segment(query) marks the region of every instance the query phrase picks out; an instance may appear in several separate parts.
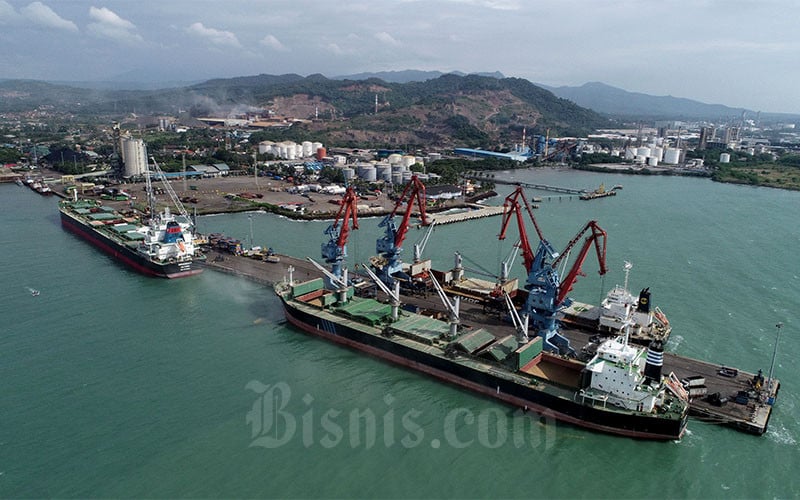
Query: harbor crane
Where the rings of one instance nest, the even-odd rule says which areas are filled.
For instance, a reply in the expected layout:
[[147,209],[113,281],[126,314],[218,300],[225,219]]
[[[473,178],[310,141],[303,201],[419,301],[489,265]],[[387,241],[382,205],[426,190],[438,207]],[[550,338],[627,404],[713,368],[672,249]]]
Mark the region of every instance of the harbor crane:
[[[400,255],[409,227],[410,220],[415,201],[419,211],[421,222],[424,227],[429,225],[426,213],[426,207],[425,186],[415,174],[406,186],[402,194],[398,199],[391,213],[383,218],[378,227],[385,227],[385,234],[376,240],[376,250],[380,262],[373,266],[378,270],[377,274],[382,281],[390,287],[394,287],[395,281],[399,278],[406,282],[411,278],[403,275]],[[405,201],[406,207],[399,225],[395,223],[395,216]]]
[[[321,245],[322,256],[327,264],[331,265],[332,270],[332,274],[338,278],[342,278],[342,264],[347,255],[346,243],[351,230],[350,225],[352,222],[352,229],[358,229],[357,206],[358,198],[352,186],[349,186],[344,195],[339,209],[334,222],[323,233],[329,236],[329,241]],[[331,286],[336,286],[332,282]]]
[[[585,276],[582,267],[590,248],[594,247],[600,267],[599,274],[603,275],[607,272],[606,261],[606,233],[594,220],[590,220],[567,245],[562,253],[558,253],[544,237],[524,194],[522,187],[518,186],[516,190],[506,198],[505,207],[499,240],[505,239],[507,229],[512,217],[516,217],[520,241],[519,245],[523,258],[523,264],[527,273],[525,288],[528,292],[528,297],[522,309],[522,316],[530,319],[532,327],[543,340],[543,348],[550,351],[574,356],[575,352],[571,347],[568,340],[559,333],[557,319],[558,313],[573,302],[567,296],[572,290],[579,276]],[[523,209],[528,213],[539,238],[539,246],[534,254],[527,234]],[[570,252],[586,236],[575,260],[563,280],[559,279],[558,265],[566,265]]]

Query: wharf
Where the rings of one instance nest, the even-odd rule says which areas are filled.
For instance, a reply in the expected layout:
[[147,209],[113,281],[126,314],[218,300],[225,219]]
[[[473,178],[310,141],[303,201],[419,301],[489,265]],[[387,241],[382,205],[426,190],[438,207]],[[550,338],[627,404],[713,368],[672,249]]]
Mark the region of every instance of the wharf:
[[495,216],[503,214],[504,206],[486,206],[474,204],[467,210],[449,214],[445,213],[439,214],[428,214],[428,218],[437,225],[447,224],[477,219],[486,217]]
[[578,189],[547,185],[543,184],[539,184],[506,180],[498,179],[492,179],[496,184],[519,185],[526,188],[547,191],[576,195],[585,195],[588,191],[584,189]]
[[[668,375],[671,371],[680,379],[691,377],[704,377],[705,395],[690,400],[690,414],[700,421],[727,426],[751,434],[760,435],[766,432],[771,413],[772,406],[767,403],[767,399],[776,400],[780,387],[780,380],[774,379],[770,393],[756,391],[753,382],[756,375],[730,367],[664,352],[663,374]],[[268,262],[211,250],[207,255],[205,266],[210,269],[242,277],[261,284],[270,285],[288,278],[288,266],[294,267],[293,278],[299,282],[323,276],[309,261],[279,254],[280,262]],[[497,315],[486,314],[481,305],[462,301],[461,308],[462,323],[491,323],[491,330],[497,330],[497,335],[507,335],[513,332],[513,327],[500,321]],[[564,329],[562,333],[576,346],[585,345],[591,335],[582,330]],[[404,301],[426,309],[441,309],[440,304],[432,298],[404,297]],[[718,394],[721,400],[713,400],[705,396]]]

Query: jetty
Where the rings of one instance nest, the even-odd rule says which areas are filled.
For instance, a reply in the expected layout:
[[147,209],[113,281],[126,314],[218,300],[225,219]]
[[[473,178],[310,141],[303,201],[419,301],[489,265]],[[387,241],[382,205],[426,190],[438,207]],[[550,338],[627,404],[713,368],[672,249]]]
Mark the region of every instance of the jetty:
[[519,182],[510,180],[494,179],[492,180],[495,184],[518,185],[527,188],[561,193],[575,195],[582,195],[588,193],[589,191],[585,189],[579,189],[547,185],[545,184],[539,184],[524,182]]
[[495,216],[503,214],[504,210],[504,206],[485,206],[476,204],[472,204],[465,210],[452,213],[439,213],[428,214],[427,218],[439,225],[447,224],[472,220],[486,217]]
[[[762,390],[763,377],[740,369],[664,352],[663,374],[674,373],[677,379],[688,382],[687,392],[690,396],[690,415],[699,421],[726,426],[750,434],[761,435],[766,432],[771,414],[772,406],[780,389],[780,382],[777,378],[766,382],[767,388]],[[270,285],[288,279],[290,266],[295,280],[304,281],[322,277],[322,273],[308,261],[285,255],[279,255],[271,262],[212,250],[208,252],[205,265],[208,269],[238,276],[265,285]],[[494,315],[487,315],[483,305],[463,300],[461,316],[465,321],[487,323],[501,335],[513,334],[513,326],[502,321]],[[441,310],[440,304],[432,298],[415,296],[402,298],[404,302],[422,309]],[[591,335],[583,330],[564,328],[562,333],[576,345],[585,345]],[[352,273],[358,274],[357,267]]]

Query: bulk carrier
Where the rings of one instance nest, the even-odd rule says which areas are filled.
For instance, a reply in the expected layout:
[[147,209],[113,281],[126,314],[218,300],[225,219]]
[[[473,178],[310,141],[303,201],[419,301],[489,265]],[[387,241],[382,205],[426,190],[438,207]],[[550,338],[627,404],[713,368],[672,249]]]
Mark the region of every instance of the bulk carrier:
[[193,222],[155,162],[154,168],[181,215],[173,214],[168,207],[157,213],[149,170],[146,174],[149,217],[125,215],[110,207],[103,206],[99,200],[83,199],[62,200],[59,204],[62,227],[86,240],[115,259],[143,274],[156,277],[178,278],[196,275],[203,271],[202,262],[205,258],[198,244]]
[[645,439],[674,440],[683,436],[688,416],[688,401],[683,390],[673,377],[661,377],[662,349],[654,348],[647,350],[629,343],[622,336],[594,345],[594,354],[587,363],[545,351],[541,336],[521,344],[513,335],[501,335],[484,327],[454,328],[450,323],[373,299],[355,296],[353,286],[334,291],[325,288],[322,278],[294,284],[290,278],[288,282],[278,283],[274,290],[281,300],[289,323],[306,332],[378,357],[557,420],[609,433]]
[[[663,343],[654,341],[648,349],[629,342],[630,325],[634,323],[630,305],[626,302],[623,334],[590,342],[577,353],[558,329],[558,316],[571,302],[566,296],[581,273],[581,266],[591,248],[596,248],[602,275],[605,271],[605,232],[591,220],[559,255],[543,237],[520,188],[507,198],[500,239],[515,214],[520,232],[520,247],[527,273],[525,304],[518,310],[507,290],[500,288],[497,293],[507,307],[508,322],[481,320],[472,324],[460,315],[460,297],[449,297],[432,273],[429,277],[447,312],[444,320],[433,310],[400,308],[412,299],[400,295],[401,283],[408,280],[399,257],[415,199],[425,226],[424,187],[414,176],[395,205],[395,210],[380,223],[386,233],[376,241],[377,263],[362,268],[387,298],[387,303],[357,294],[343,265],[351,220],[353,230],[358,228],[355,192],[349,187],[334,223],[325,230],[330,239],[322,245],[322,254],[331,270],[311,261],[327,278],[295,283],[291,266],[288,279],[274,286],[289,323],[304,331],[359,350],[557,420],[605,432],[644,439],[665,440],[680,439],[685,430],[689,408],[689,396],[674,375],[662,376]],[[534,252],[525,233],[523,214],[528,211],[540,237],[539,249]],[[579,256],[562,281],[558,274],[559,261],[575,247]],[[398,226],[392,218],[404,204],[405,215]]]

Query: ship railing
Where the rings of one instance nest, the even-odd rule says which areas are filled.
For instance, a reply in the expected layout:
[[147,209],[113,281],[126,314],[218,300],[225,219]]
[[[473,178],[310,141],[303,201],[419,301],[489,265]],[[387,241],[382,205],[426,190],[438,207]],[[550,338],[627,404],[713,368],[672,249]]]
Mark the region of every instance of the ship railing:
[[602,407],[606,408],[609,397],[609,394],[597,394],[581,389],[578,394],[581,399],[581,404],[586,404],[587,399],[594,407],[597,402],[602,402]]

